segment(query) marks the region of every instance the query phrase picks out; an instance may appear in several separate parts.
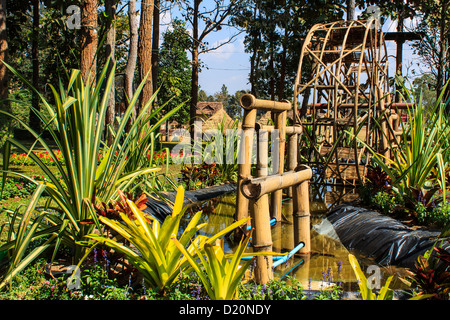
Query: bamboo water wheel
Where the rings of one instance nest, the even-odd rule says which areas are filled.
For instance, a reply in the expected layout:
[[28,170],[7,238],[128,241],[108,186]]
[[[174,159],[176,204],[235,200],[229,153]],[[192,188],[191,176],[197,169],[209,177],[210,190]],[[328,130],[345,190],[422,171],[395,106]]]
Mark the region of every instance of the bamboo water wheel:
[[[387,116],[391,122],[399,117],[391,109],[391,100],[389,92],[387,52],[383,34],[376,20],[370,21],[341,21],[325,24],[317,24],[309,32],[303,44],[294,91],[294,110],[295,121],[302,124],[304,134],[307,138],[308,152],[301,155],[307,158],[307,164],[318,169],[319,175],[325,184],[355,186],[363,181],[371,155],[367,146],[389,157],[387,121],[376,126],[374,119]],[[304,76],[304,70],[311,70],[309,78]],[[303,95],[303,103],[298,103]]]

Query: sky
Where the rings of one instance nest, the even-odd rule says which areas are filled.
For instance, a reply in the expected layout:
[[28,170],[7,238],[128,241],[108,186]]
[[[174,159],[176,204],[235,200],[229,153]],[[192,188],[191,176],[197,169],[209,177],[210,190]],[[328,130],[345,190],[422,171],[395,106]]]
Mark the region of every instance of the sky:
[[[231,42],[214,51],[206,53],[200,55],[200,59],[205,66],[199,74],[199,81],[200,89],[204,90],[209,96],[221,90],[222,85],[226,86],[229,94],[233,94],[237,91],[242,90],[250,90],[250,85],[248,80],[250,69],[250,63],[249,54],[245,52],[245,48],[244,41],[245,33],[242,33]],[[412,69],[419,73],[428,71],[421,62],[419,57],[413,53],[413,49],[407,41],[403,47],[403,71],[405,75],[412,77]],[[226,41],[236,33],[235,29],[225,27],[220,31],[211,33],[205,40],[212,44],[222,43]],[[392,41],[386,41],[390,65],[389,76],[395,75],[395,66],[396,44]],[[161,20],[163,25],[161,35],[168,26],[174,17],[178,15],[177,8],[175,8],[162,15]],[[388,19],[383,26],[383,32],[396,31],[396,22]],[[411,25],[415,21],[406,21],[405,26]]]
[[[226,85],[229,94],[233,94],[237,91],[242,90],[249,90],[250,86],[248,82],[248,78],[250,70],[250,65],[249,54],[245,52],[244,39],[246,33],[242,33],[230,42],[213,51],[201,54],[199,58],[204,66],[199,75],[199,81],[200,89],[204,90],[209,96],[221,90],[222,85]],[[208,35],[204,40],[210,43],[212,47],[229,41],[237,33],[236,29],[224,27],[221,31],[213,32]],[[176,7],[166,12],[161,16],[162,27],[161,30],[161,39],[163,33],[167,28],[174,17],[180,16]],[[187,26],[188,32],[192,33],[192,30]],[[188,57],[191,58],[189,52]]]

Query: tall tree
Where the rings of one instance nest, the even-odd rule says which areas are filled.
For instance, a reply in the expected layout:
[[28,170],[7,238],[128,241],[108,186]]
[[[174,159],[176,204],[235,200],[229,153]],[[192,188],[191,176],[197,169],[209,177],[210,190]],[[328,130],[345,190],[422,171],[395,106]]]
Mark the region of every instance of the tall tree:
[[[115,62],[115,55],[116,33],[115,20],[116,12],[117,0],[105,0],[105,12],[108,18],[109,26],[106,37],[106,46],[105,51],[107,59],[110,59],[108,67],[108,76],[113,70],[113,66]],[[113,125],[115,116],[115,82],[113,78],[113,83],[111,89],[106,116],[105,122],[106,126]],[[113,134],[107,134],[107,143],[110,147],[113,141]]]
[[[39,11],[40,1],[38,0],[32,0],[33,12],[32,44],[32,84],[39,92],[39,55],[40,17],[40,9]],[[29,118],[29,124],[32,129],[38,132],[40,131],[40,120],[36,113],[30,109]],[[33,91],[32,96],[32,106],[35,110],[39,110],[39,98],[36,92]]]
[[[143,106],[149,101],[153,94],[153,89],[151,69],[152,63],[151,59],[152,51],[152,33],[153,11],[153,7],[154,3],[153,0],[143,0],[141,3],[141,11],[138,46],[138,64],[140,83],[147,77],[141,94],[138,113]],[[151,108],[148,109],[150,112]]]
[[242,109],[240,105],[240,99],[243,94],[247,94],[250,92],[246,90],[239,90],[241,91],[236,91],[234,95],[229,96],[229,98],[227,104],[226,110],[229,116],[234,119],[239,118],[242,116]]
[[171,99],[165,111],[169,111],[180,104],[186,103],[172,118],[183,124],[187,124],[189,117],[189,104],[187,102],[190,97],[191,65],[187,52],[191,46],[191,40],[188,32],[185,27],[185,22],[180,20],[174,20],[171,27],[163,34],[163,40],[160,51],[159,71],[158,84],[161,88],[158,95],[160,100],[164,103]]
[[[0,109],[10,112],[10,107],[9,103],[4,100],[8,98],[8,84],[9,82],[7,69],[3,62],[3,61],[7,62],[7,54],[8,46],[7,37],[6,16],[7,18],[6,9],[6,0],[0,0],[0,99],[3,100],[0,104]],[[9,122],[5,121],[5,117],[0,116],[0,147],[4,144],[6,138],[10,135],[10,131]]]
[[92,83],[96,84],[96,54],[98,42],[98,38],[97,34],[98,30],[97,21],[97,0],[85,0],[81,2],[81,53],[80,66],[81,74],[85,82],[87,81],[88,77]]
[[233,11],[238,9],[239,2],[235,0],[226,1],[222,0],[216,0],[205,2],[202,0],[193,0],[191,1],[179,2],[180,7],[184,9],[184,18],[189,23],[192,28],[192,41],[191,54],[192,72],[191,89],[190,112],[190,126],[192,137],[194,130],[194,123],[196,116],[196,106],[198,101],[199,81],[199,55],[206,52],[214,50],[232,41],[239,33],[236,33],[230,36],[228,40],[210,47],[206,41],[206,37],[212,33],[222,29],[225,25],[229,25],[229,18]]
[[[436,92],[438,96],[445,84],[450,78],[450,53],[449,49],[450,29],[450,0],[435,1],[426,0],[420,2],[419,9],[421,13],[418,20],[416,31],[420,31],[424,35],[422,41],[414,45],[418,54],[422,56],[424,60],[436,78]],[[447,87],[446,97],[450,96],[450,88]]]
[[6,0],[0,0],[0,60],[2,61],[0,64],[0,99],[4,99],[8,98],[8,74],[6,66],[2,63],[7,61],[7,56],[8,44],[7,39],[6,16]]
[[152,66],[152,75],[153,89],[154,93],[157,89],[158,77],[159,51],[160,26],[161,0],[154,0],[153,24],[152,45],[152,54],[151,58]]
[[355,19],[355,9],[356,5],[355,0],[346,0],[346,18],[349,22],[350,21]]
[[130,0],[128,6],[128,13],[130,34],[129,47],[127,62],[124,73],[124,82],[125,94],[130,101],[133,95],[133,81],[135,73],[136,65],[138,50],[138,26],[137,21],[136,0]]
[[[296,74],[300,53],[301,41],[314,24],[327,22],[342,19],[345,7],[342,0],[316,1],[303,0],[297,1],[247,0],[244,9],[235,13],[233,20],[235,24],[246,30],[245,42],[247,51],[250,55],[250,73],[249,77],[252,93],[262,98],[275,99],[291,99],[293,92],[292,87],[285,84],[293,82]],[[307,76],[307,68],[304,75]]]

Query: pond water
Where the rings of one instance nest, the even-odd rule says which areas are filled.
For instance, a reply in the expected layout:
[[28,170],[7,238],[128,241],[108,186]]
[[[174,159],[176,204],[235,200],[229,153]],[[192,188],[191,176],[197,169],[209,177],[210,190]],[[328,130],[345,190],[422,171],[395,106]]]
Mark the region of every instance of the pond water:
[[[327,209],[327,204],[323,201],[315,199],[310,201],[311,219],[311,253],[306,255],[296,255],[274,269],[274,277],[280,279],[290,276],[300,281],[304,289],[311,290],[322,290],[336,283],[340,284],[344,291],[354,291],[359,290],[356,282],[356,278],[348,259],[349,252],[353,254],[358,258],[363,271],[375,263],[355,250],[351,252],[341,244],[338,238],[324,232],[331,230],[327,226],[325,216]],[[183,223],[187,224],[192,214],[200,210],[203,212],[202,222],[209,222],[202,230],[203,234],[213,235],[232,223],[236,204],[236,195],[232,193],[206,201],[199,205],[193,206],[188,210]],[[283,201],[283,220],[272,227],[273,250],[277,252],[286,252],[292,250],[296,245],[294,243],[292,217],[293,211],[292,200],[288,198]],[[380,267],[381,285],[383,285],[386,278],[390,275],[405,276],[405,269],[390,267]],[[390,287],[395,289],[404,288],[403,283],[396,276]],[[231,253],[233,249],[233,242],[226,238],[224,244],[224,250]]]

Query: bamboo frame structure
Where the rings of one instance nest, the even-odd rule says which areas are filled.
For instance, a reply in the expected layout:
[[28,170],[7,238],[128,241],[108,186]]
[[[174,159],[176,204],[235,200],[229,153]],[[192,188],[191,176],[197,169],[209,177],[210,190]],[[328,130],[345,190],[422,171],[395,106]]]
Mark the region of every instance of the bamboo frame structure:
[[303,166],[299,166],[296,170],[268,176],[253,178],[249,178],[244,181],[241,185],[242,193],[249,199],[259,199],[262,195],[271,193],[278,190],[283,189],[302,183],[302,182],[310,180],[312,176],[312,171],[309,167]]
[[[364,181],[371,154],[367,146],[379,153],[389,156],[388,141],[393,136],[389,134],[389,120],[383,114],[388,111],[391,116],[401,104],[393,104],[389,92],[388,62],[384,35],[376,19],[366,21],[340,21],[324,24],[317,24],[311,28],[303,43],[294,89],[294,116],[296,123],[311,127],[311,131],[303,130],[310,142],[307,165],[322,168],[321,182],[326,184],[354,186]],[[310,65],[312,70],[309,79],[304,81],[303,70]],[[300,97],[311,97],[301,105],[301,113],[298,109]],[[374,119],[381,119],[380,126],[376,125]]]
[[244,179],[248,178],[251,174],[251,154],[253,147],[253,135],[255,128],[257,109],[251,109],[249,110],[244,110],[244,119],[242,124],[243,136],[243,143],[240,144],[241,150],[240,154],[243,156],[243,159],[239,159],[238,168],[237,190],[236,197],[237,204],[236,209],[236,220],[240,220],[248,217],[248,212],[249,204],[248,199],[243,196],[241,191],[241,184]]
[[[298,125],[287,127],[286,122],[287,111],[293,107],[288,101],[280,102],[257,99],[253,95],[246,94],[241,97],[241,105],[244,110],[244,115],[242,127],[245,139],[242,145],[244,156],[243,163],[239,164],[237,199],[236,220],[248,216],[248,212],[252,211],[252,225],[255,229],[253,247],[255,252],[271,252],[273,247],[270,221],[272,216],[276,217],[276,221],[281,221],[282,190],[292,187],[295,191],[293,196],[298,207],[294,210],[301,219],[294,221],[294,232],[301,233],[294,235],[294,239],[302,239],[303,245],[296,247],[304,253],[310,252],[310,229],[309,214],[309,201],[308,186],[313,172],[308,166],[297,166],[297,147],[298,135],[302,133],[302,127]],[[267,256],[256,256],[255,281],[260,284],[264,284],[273,279],[272,258]],[[245,135],[246,130],[256,130],[258,134],[257,145],[257,164],[256,169],[257,177],[251,177],[251,150],[252,144],[249,137]],[[273,174],[268,175],[269,133],[273,135],[280,150],[274,162]],[[275,126],[261,126],[256,123],[256,110],[267,110],[275,113]],[[284,162],[286,138],[287,134],[289,138],[289,171],[284,172]],[[271,195],[271,207],[269,203],[269,195]]]

